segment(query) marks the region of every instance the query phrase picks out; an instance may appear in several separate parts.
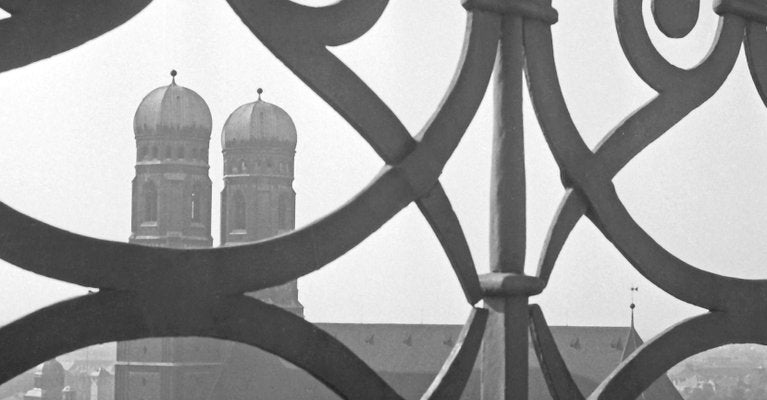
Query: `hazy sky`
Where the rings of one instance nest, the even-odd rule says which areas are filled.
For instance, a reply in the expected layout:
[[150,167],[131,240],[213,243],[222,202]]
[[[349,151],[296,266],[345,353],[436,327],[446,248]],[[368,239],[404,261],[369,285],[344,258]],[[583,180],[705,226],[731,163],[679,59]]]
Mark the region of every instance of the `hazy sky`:
[[[220,134],[224,119],[239,105],[255,100],[257,87],[264,87],[263,99],[281,106],[293,117],[299,134],[296,158],[297,226],[303,226],[335,209],[366,185],[383,163],[351,127],[282,65],[245,27],[223,0],[157,0],[120,28],[64,54],[0,75],[0,199],[13,207],[53,225],[82,234],[126,242],[130,232],[130,201],[135,155],[132,121],[137,105],[150,90],[170,83],[169,70],[178,69],[177,82],[198,92],[211,108],[214,125],[210,149],[210,175],[213,182],[213,236],[218,244],[219,191],[223,188]],[[767,178],[762,160],[767,151],[765,109],[755,92],[742,53],[732,75],[715,96],[628,164],[615,180],[619,195],[636,220],[668,250],[699,268],[739,277],[764,278],[767,256],[761,239],[767,236],[766,192]],[[325,268],[299,280],[300,297],[309,321],[463,323],[469,309],[439,243],[413,204],[360,245]],[[465,13],[458,0],[393,0],[377,25],[357,42],[331,49],[377,92],[415,135],[437,107],[456,67],[464,33]],[[628,325],[629,286],[638,285],[637,329],[646,338],[701,310],[672,298],[643,279],[587,219],[583,219],[569,238],[545,293],[530,300],[541,304],[550,324],[591,325]],[[616,124],[655,95],[632,71],[617,42],[611,1],[553,1],[561,18],[554,28],[555,51],[563,89],[572,114],[587,143],[593,146]],[[492,117],[489,95],[440,178],[466,232],[479,272],[487,271],[489,163]],[[533,275],[544,236],[563,193],[556,167],[528,105],[525,118],[529,217],[527,271]],[[59,300],[84,293],[86,289],[43,278],[0,262],[0,324]],[[710,48],[717,25],[710,1],[703,1],[700,21],[691,35],[681,40],[664,39],[648,19],[656,44],[671,61],[685,68],[696,64]],[[314,6],[334,2],[303,0]]]

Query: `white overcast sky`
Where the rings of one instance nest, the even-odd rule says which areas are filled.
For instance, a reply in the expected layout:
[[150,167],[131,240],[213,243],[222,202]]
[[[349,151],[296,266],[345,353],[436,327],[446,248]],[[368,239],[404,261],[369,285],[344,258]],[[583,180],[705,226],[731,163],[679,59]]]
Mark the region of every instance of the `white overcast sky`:
[[[264,99],[287,110],[299,130],[296,160],[297,226],[303,226],[337,208],[372,179],[383,163],[349,125],[283,66],[246,28],[223,0],[157,0],[120,28],[71,51],[0,76],[0,201],[48,223],[82,234],[126,242],[130,232],[130,202],[135,152],[131,120],[140,101],[152,89],[170,83],[169,70],[178,69],[177,82],[198,92],[211,108],[214,125],[210,149],[214,241],[218,243],[219,193],[222,187],[220,132],[227,115],[240,105],[255,100],[257,87],[264,87]],[[767,237],[766,186],[763,158],[767,155],[766,110],[755,91],[742,54],[732,74],[716,95],[632,161],[615,179],[619,194],[638,223],[674,254],[700,268],[739,277],[764,278],[767,256],[762,238]],[[470,310],[439,244],[415,206],[411,205],[360,245],[325,268],[299,280],[300,297],[308,320],[347,322],[462,323]],[[414,135],[437,107],[456,67],[464,33],[465,13],[458,0],[393,0],[377,25],[360,40],[331,50],[364,79],[393,110]],[[548,289],[530,301],[540,303],[551,325],[628,325],[629,286],[638,285],[637,329],[646,339],[688,316],[703,312],[666,294],[643,279],[588,220],[580,221],[561,254]],[[618,45],[611,0],[555,1],[561,19],[554,27],[555,50],[563,89],[575,122],[592,147],[615,125],[655,95],[633,72]],[[487,271],[489,164],[492,121],[491,96],[487,97],[441,179],[463,226],[480,272]],[[558,172],[528,104],[525,116],[529,218],[527,272],[533,275],[544,236],[563,193]],[[0,262],[0,323],[6,323],[40,307],[83,293],[86,289],[50,280]],[[696,64],[711,46],[717,23],[709,1],[702,1],[701,18],[692,35],[680,40],[664,39],[648,19],[655,42],[671,61],[685,68]],[[303,0],[311,6],[334,2]]]

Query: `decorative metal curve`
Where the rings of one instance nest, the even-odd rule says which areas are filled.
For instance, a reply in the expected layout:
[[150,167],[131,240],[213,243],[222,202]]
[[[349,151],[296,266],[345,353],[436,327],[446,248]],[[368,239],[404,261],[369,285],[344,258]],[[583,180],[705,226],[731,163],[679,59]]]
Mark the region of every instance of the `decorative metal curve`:
[[[714,43],[711,50],[701,63],[688,71],[672,65],[665,60],[659,61],[657,57],[662,57],[650,42],[646,30],[636,31],[632,24],[626,24],[634,28],[624,27],[622,20],[617,20],[618,28],[622,46],[634,70],[650,86],[660,94],[620,124],[598,146],[596,152],[603,161],[608,172],[612,177],[631,159],[690,112],[712,96],[721,86],[733,67],[738,55],[743,36],[744,19],[734,16],[726,16],[721,18]],[[616,0],[616,7],[621,15],[629,14],[631,18],[637,18],[634,1]],[[648,115],[655,112],[654,116]]]
[[[610,180],[627,162],[690,111],[707,99],[722,83],[734,64],[743,35],[744,23],[739,17],[725,16],[713,50],[699,66],[689,71],[678,69],[679,78],[674,82],[661,82],[645,74],[647,84],[666,88],[657,97],[626,120],[607,137],[594,153],[573,152],[573,148],[583,149],[585,145],[569,117],[556,77],[550,31],[547,25],[531,22],[526,25],[526,40],[529,36],[532,41],[527,43],[528,73],[533,103],[545,136],[562,169],[567,185],[575,185],[587,203],[564,207],[589,210],[589,217],[604,234],[645,277],[677,298],[705,308],[718,310],[737,307],[744,304],[744,293],[750,293],[745,297],[767,295],[767,281],[722,277],[696,268],[680,260],[666,251],[636,224],[622,205]],[[643,58],[631,52],[637,49],[651,59],[650,50],[624,38],[626,54],[639,60]],[[632,64],[641,76],[643,69],[667,69],[660,63],[648,64],[642,60]],[[615,0],[619,18],[626,13],[622,7],[642,9],[631,1]],[[568,223],[559,225],[572,226],[573,215],[567,215]],[[566,201],[579,201],[580,197],[569,196]],[[643,42],[648,35],[644,32],[637,42]],[[690,280],[701,286],[693,287],[689,285]],[[546,255],[554,251],[545,248]]]
[[[330,335],[303,319],[279,308],[245,296],[226,297],[200,302],[193,301],[194,294],[168,294],[164,300],[171,308],[156,307],[158,298],[145,298],[130,292],[120,291],[104,291],[62,302],[40,310],[4,327],[0,332],[0,354],[6,354],[5,369],[0,371],[0,382],[4,382],[55,356],[86,346],[112,341],[132,340],[151,337],[200,336],[237,341],[257,347],[281,357],[306,371],[345,399],[401,399],[398,394],[368,366],[346,347]],[[487,316],[486,310],[474,308],[441,372],[423,398],[428,399],[458,398],[472,369],[480,347]],[[95,316],[101,321],[100,325],[83,324],[82,321]],[[45,329],[53,324],[57,330]],[[24,332],[36,332],[32,337]]]
[[767,320],[762,312],[749,313],[717,312],[710,312],[684,321],[667,330],[641,346],[616,368],[589,397],[589,400],[626,399],[635,399],[664,372],[689,356],[727,344],[736,343],[753,343],[767,345]]
[[553,400],[583,400],[584,396],[579,390],[565,364],[558,349],[542,312],[538,305],[530,305],[530,331],[534,346],[541,370],[546,382]]
[[[337,370],[350,367],[349,360],[361,362],[339,343],[323,354],[344,358],[344,363],[321,365],[297,358],[299,354],[318,354],[320,350],[295,347],[294,342],[277,339],[284,335],[259,336],[251,332],[255,326],[244,329],[228,327],[231,322],[221,314],[222,310],[238,310],[234,304],[221,305],[230,298],[220,296],[268,287],[291,280],[319,268],[361,241],[410,202],[423,198],[419,205],[442,242],[450,246],[448,254],[471,303],[481,298],[478,280],[465,239],[447,198],[437,180],[442,168],[460,139],[482,98],[475,88],[486,88],[492,70],[499,18],[487,15],[473,19],[470,14],[466,43],[458,72],[440,108],[416,142],[405,132],[404,140],[371,136],[370,143],[400,141],[399,165],[385,167],[371,185],[338,211],[308,227],[285,236],[251,245],[222,249],[178,250],[145,247],[94,239],[66,232],[19,213],[4,204],[0,205],[0,218],[7,223],[0,226],[0,256],[16,265],[44,275],[74,283],[114,290],[62,303],[40,311],[4,328],[0,332],[18,340],[17,330],[30,329],[55,313],[91,307],[133,308],[119,317],[105,318],[102,326],[118,328],[103,334],[95,327],[76,332],[66,332],[65,336],[75,338],[75,348],[107,341],[163,336],[198,335],[241,341],[274,353],[306,370],[345,398],[401,398],[369,368],[358,366],[348,369],[355,379],[340,379]],[[484,311],[472,313],[463,337],[427,398],[455,392],[455,378],[467,378],[478,350],[486,317]],[[332,19],[336,13],[361,12],[364,1],[346,1],[323,11],[281,2],[266,2],[278,12],[285,6],[306,16],[317,15]],[[253,319],[270,326],[288,326],[290,332],[307,336],[308,323],[281,310],[275,309]],[[48,345],[42,359],[33,358],[26,361],[36,363],[73,349],[49,332],[39,339]],[[326,31],[335,41],[350,40],[368,28],[358,26],[337,35]],[[363,85],[344,65],[340,76],[356,81]],[[173,278],[183,272],[197,279],[184,282]],[[159,303],[166,304],[158,313],[149,305]],[[233,320],[240,324],[249,322],[240,315]],[[98,260],[120,260],[105,266]],[[382,156],[388,163],[393,161],[384,150]],[[122,329],[127,322],[133,324],[134,330]],[[119,302],[109,296],[129,296]],[[383,109],[389,109],[370,92]],[[8,370],[15,375],[25,369]],[[270,307],[255,301],[256,307]],[[317,338],[301,342],[318,343]],[[368,377],[359,382],[359,373]],[[72,255],[70,249],[83,249]],[[59,264],[68,265],[66,269],[57,268]],[[190,295],[204,299],[189,300]],[[277,269],[273,265],[291,266]],[[33,256],[43,253],[44,259]],[[239,301],[254,301],[242,297]]]
[[282,40],[288,39],[292,41],[296,38],[305,43],[312,43],[307,47],[328,46],[335,46],[348,43],[360,37],[371,28],[378,20],[388,4],[388,0],[342,0],[332,5],[321,7],[313,7],[301,5],[288,0],[256,0],[252,1],[228,0],[230,5],[249,27],[248,22],[255,22],[260,32],[272,35],[279,33]]
[[431,385],[420,399],[424,400],[458,400],[461,396],[471,374],[481,346],[487,320],[487,310],[474,308],[471,313],[443,367],[437,375]]
[[[432,190],[444,164],[460,138],[481,100],[475,93],[476,87],[486,87],[491,73],[494,43],[497,38],[498,18],[487,14],[476,18],[469,13],[466,43],[459,70],[439,111],[423,131],[423,141],[395,167],[385,167],[372,183],[348,203],[330,215],[302,229],[280,237],[255,244],[225,248],[190,250],[151,248],[90,238],[66,232],[28,217],[0,203],[0,219],[9,222],[0,227],[0,257],[22,268],[53,278],[90,287],[129,290],[158,290],[162,287],[183,285],[189,290],[207,290],[228,294],[252,291],[284,283],[320,268],[358,244],[411,202],[427,195],[440,197],[441,188]],[[446,215],[437,224],[430,221],[441,241],[463,242],[464,255],[459,258],[451,257],[451,261],[467,260],[465,238],[448,233],[461,231],[445,197],[437,202],[448,206],[437,210],[428,210],[427,216]],[[472,304],[477,302],[477,276],[464,265],[453,264],[467,290],[467,298]],[[185,273],[195,276],[196,280],[184,281],[173,278]],[[430,140],[437,134],[428,132],[439,132],[445,140]],[[458,113],[457,108],[461,103],[470,105]],[[119,260],[105,265],[102,260]],[[367,89],[370,94],[384,107],[383,103]],[[377,144],[380,139],[375,138],[370,141]],[[455,246],[450,254],[461,249]],[[68,267],[59,267],[63,260]],[[74,255],[70,249],[80,249]],[[284,265],[280,268],[269,268],[275,265]],[[342,74],[346,78],[362,82]]]
[[767,105],[767,25],[756,22],[750,22],[747,27],[745,42],[745,51],[747,58],[750,72],[758,92],[764,104]]
[[482,292],[472,256],[459,222],[450,204],[446,194],[440,185],[436,185],[427,195],[417,200],[417,205],[437,236],[451,263],[468,302],[473,305],[482,299]]
[[[730,16],[721,20],[714,46],[704,62],[693,68],[688,70],[673,65],[660,54],[651,41],[642,17],[642,1],[620,0],[615,0],[616,25],[618,30],[618,36],[627,58],[637,74],[651,87],[658,92],[673,90],[681,85],[686,86],[694,82],[705,83],[708,79],[703,77],[716,76],[710,69],[724,69],[728,72],[727,62],[718,60],[714,53],[720,53],[728,49],[732,49],[734,40],[740,40],[742,33],[733,37],[731,32],[738,29],[743,22],[742,18]],[[726,52],[720,55],[725,57],[730,53]]]
[[681,38],[687,36],[697,23],[700,6],[700,0],[652,0],[652,13],[657,26],[665,35],[671,38]]
[[[697,66],[690,70],[684,70],[669,63],[654,48],[645,29],[641,13],[641,1],[616,0],[616,21],[624,52],[637,73],[649,85],[658,91],[659,95],[624,121],[603,140],[592,155],[583,151],[583,143],[570,118],[557,80],[549,27],[540,23],[528,22],[525,27],[525,44],[531,97],[546,139],[560,166],[565,186],[570,187],[553,222],[540,262],[539,277],[547,281],[561,247],[582,213],[586,213],[592,221],[640,273],[667,292],[682,300],[705,308],[736,313],[767,297],[767,280],[747,280],[722,276],[697,269],[670,254],[636,224],[620,201],[611,182],[612,177],[633,157],[711,96],[722,84],[731,71],[738,53],[746,24],[741,17],[728,14],[721,18],[715,44],[708,56]],[[627,399],[636,397],[666,370],[692,353],[667,352],[668,363],[661,365],[647,361],[635,369],[620,367],[601,384],[608,389],[589,398]],[[737,341],[737,336],[724,334],[719,337],[721,344]],[[654,379],[637,380],[638,370]],[[668,334],[661,334],[657,339],[661,344]],[[654,354],[640,360],[657,360]],[[751,70],[758,87],[758,75]],[[646,352],[643,347],[636,354]]]
[[552,223],[543,246],[538,267],[537,276],[545,282],[548,282],[553,270],[556,261],[570,234],[580,219],[585,213],[587,209],[586,202],[581,197],[577,191],[573,189],[567,189],[566,193],[561,202]]
[[[251,345],[277,355],[303,369],[345,399],[402,399],[391,387],[349,349],[330,335],[294,314],[245,296],[225,297],[202,302],[190,301],[190,294],[182,295],[175,293],[167,298],[171,307],[157,307],[156,298],[144,298],[133,293],[120,291],[106,291],[69,300],[40,310],[0,329],[0,352],[8,357],[0,374],[0,381],[4,382],[53,357],[82,347],[106,342],[138,339],[151,337],[200,336],[237,341]],[[101,322],[98,326],[81,322],[98,316]],[[24,332],[36,332],[32,337]]]
[[[422,399],[459,398],[484,340],[513,355],[484,353],[486,357],[500,356],[504,379],[526,377],[527,344],[505,347],[507,339],[527,339],[519,328],[529,326],[548,385],[554,398],[582,399],[554,343],[540,308],[527,305],[527,297],[541,292],[572,229],[585,214],[640,273],[669,294],[713,312],[680,323],[639,348],[608,377],[588,399],[624,399],[636,397],[667,369],[687,356],[727,343],[753,342],[767,344],[767,280],[745,280],[708,273],[684,262],[663,248],[634,221],[616,193],[612,179],[628,162],[716,92],[731,72],[744,37],[750,72],[760,95],[767,106],[767,5],[751,0],[717,0],[714,11],[722,15],[712,49],[699,65],[687,70],[669,63],[651,43],[642,15],[642,0],[615,0],[615,16],[621,47],[637,75],[659,94],[613,129],[593,151],[587,146],[571,118],[558,80],[550,27],[559,17],[548,0],[461,0],[468,13],[464,45],[456,73],[438,109],[419,134],[413,138],[389,107],[349,68],[326,48],[357,40],[378,21],[389,0],[344,0],[326,7],[308,7],[285,0],[227,0],[246,26],[292,71],[351,124],[386,164],[372,182],[338,210],[296,232],[249,245],[216,249],[180,250],[144,247],[95,239],[67,232],[20,213],[0,202],[0,258],[27,270],[102,291],[44,308],[0,329],[0,383],[52,357],[91,344],[148,337],[193,335],[233,340],[259,347],[303,368],[343,398],[402,399],[388,384],[346,347],[326,333],[290,313],[246,297],[241,294],[288,282],[325,266],[364,240],[411,202],[416,202],[441,244],[470,304],[486,299],[485,310],[473,310],[450,357]],[[496,61],[502,88],[497,110],[504,124],[521,116],[521,94],[516,75],[525,64],[531,99],[546,140],[559,167],[567,191],[554,218],[540,258],[537,277],[525,276],[521,270],[496,270],[479,278],[462,228],[439,179],[442,169],[460,142],[485,93]],[[0,73],[76,47],[129,20],[152,0],[75,0],[0,0],[0,6],[13,16],[1,22]],[[652,9],[656,24],[670,38],[684,37],[696,26],[700,0],[653,0]],[[498,147],[496,155],[506,173],[505,157],[524,162],[523,150]],[[522,127],[496,130],[517,145]],[[103,321],[99,326],[78,323],[80,315],[96,316]],[[507,381],[489,388],[511,394]],[[499,206],[492,216],[503,222]],[[514,393],[526,393],[526,387],[517,386]],[[196,279],[176,279],[185,274]],[[497,257],[503,244],[492,252]]]
[[[252,33],[295,74],[341,115],[371,146],[386,163],[392,165],[399,163],[412,151],[416,144],[402,123],[378,96],[352,71],[325,47],[328,43],[322,43],[324,30],[344,25],[337,23],[338,19],[350,20],[359,19],[367,21],[379,18],[388,0],[345,0],[338,4],[355,4],[355,9],[324,8],[318,9],[297,5],[287,0],[228,0],[233,9]],[[309,13],[325,10],[324,16],[326,20],[331,14],[336,23],[319,29],[315,24],[306,25],[291,23],[294,15],[288,12],[293,9],[303,10],[301,21],[305,21]]]
[[152,0],[62,0],[53,2],[44,0],[2,0],[0,7],[13,16],[0,21],[0,54],[4,55],[0,60],[0,72],[5,72],[60,53],[69,50],[97,37],[126,22],[149,4]]

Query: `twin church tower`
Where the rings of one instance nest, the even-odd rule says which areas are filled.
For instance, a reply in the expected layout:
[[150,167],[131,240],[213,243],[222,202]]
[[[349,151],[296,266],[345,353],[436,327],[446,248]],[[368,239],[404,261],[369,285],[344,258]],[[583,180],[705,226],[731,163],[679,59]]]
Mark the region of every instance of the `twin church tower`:
[[[132,202],[131,243],[174,248],[203,248],[212,246],[211,227],[212,198],[208,159],[212,120],[209,107],[197,93],[176,83],[174,69],[171,84],[151,91],[139,105],[134,118],[134,129],[137,148],[136,176],[133,181]],[[224,160],[224,188],[221,194],[221,244],[225,246],[255,241],[293,230],[295,225],[295,193],[292,186],[294,175],[294,158],[297,138],[295,125],[289,115],[279,107],[262,100],[259,88],[257,101],[240,106],[226,120],[222,133],[222,145]],[[303,314],[303,307],[298,303],[296,282],[260,292],[255,297],[283,306],[298,314]]]
[[[137,149],[136,174],[132,184],[132,214],[130,243],[175,248],[203,248],[212,246],[211,227],[212,193],[208,159],[212,120],[209,106],[197,93],[176,83],[174,69],[171,84],[152,90],[140,103],[134,117],[134,129]],[[284,110],[262,100],[259,88],[257,101],[238,107],[226,120],[222,133],[224,189],[221,194],[221,246],[227,246],[256,241],[295,229],[294,158],[297,138],[295,124]],[[227,362],[227,353],[234,351],[216,340],[199,338],[163,338],[118,342],[115,390],[115,400],[206,400],[202,394],[209,393]],[[303,308],[297,298],[297,282],[293,282],[248,294],[263,301],[274,304],[302,316]]]

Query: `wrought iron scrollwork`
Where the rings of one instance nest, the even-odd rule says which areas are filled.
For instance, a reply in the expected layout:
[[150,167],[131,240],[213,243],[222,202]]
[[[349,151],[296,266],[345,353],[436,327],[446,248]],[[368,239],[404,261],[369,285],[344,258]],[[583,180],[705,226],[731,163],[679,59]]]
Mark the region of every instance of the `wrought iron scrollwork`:
[[[553,398],[582,399],[554,343],[540,307],[527,305],[527,298],[544,290],[563,246],[580,217],[587,216],[639,272],[663,290],[684,301],[711,310],[707,314],[684,321],[644,344],[619,366],[588,398],[593,399],[634,399],[667,369],[688,356],[726,343],[753,342],[767,344],[767,281],[738,279],[710,273],[689,265],[664,249],[634,221],[616,193],[612,179],[633,158],[716,92],[730,74],[744,38],[749,67],[757,90],[767,105],[767,5],[753,0],[720,0],[714,9],[722,16],[712,50],[699,65],[686,70],[669,63],[651,43],[642,14],[642,0],[615,0],[616,25],[624,53],[637,74],[659,94],[616,126],[593,151],[586,145],[570,116],[558,79],[550,27],[560,17],[547,0],[462,0],[467,12],[465,43],[454,79],[434,115],[420,132],[413,136],[372,89],[326,48],[357,40],[377,22],[389,2],[385,0],[343,0],[328,7],[308,7],[285,0],[227,0],[230,6],[258,39],[336,111],[368,142],[386,165],[369,185],[337,211],[293,233],[253,244],[227,248],[188,250],[153,248],[94,239],[57,229],[0,203],[0,258],[21,268],[62,281],[101,289],[97,292],[41,309],[0,329],[0,383],[52,357],[85,346],[109,341],[171,336],[203,336],[238,341],[269,351],[306,370],[343,398],[400,399],[399,395],[367,365],[338,341],[306,321],[276,307],[245,297],[243,293],[282,284],[318,270],[360,243],[411,202],[416,203],[442,245],[471,307],[482,299],[508,299],[510,321],[529,329]],[[485,93],[496,64],[519,71],[503,71],[500,84],[512,83],[496,107],[505,119],[521,114],[521,95],[514,80],[524,65],[534,110],[567,189],[549,231],[536,276],[525,276],[519,266],[498,265],[490,275],[478,276],[463,230],[438,177],[461,140]],[[151,0],[110,1],[70,0],[56,2],[0,0],[0,6],[13,16],[0,22],[0,73],[76,47],[116,27],[144,8]],[[457,399],[461,395],[481,347],[491,316],[487,310],[474,307],[449,359],[422,399]],[[684,38],[698,22],[699,0],[652,0],[654,22],[667,37]],[[501,159],[497,179],[511,172],[515,185],[524,186],[523,153],[507,142],[515,153],[507,165]],[[503,234],[524,238],[524,215],[520,226]],[[522,245],[517,261],[524,260],[524,240],[514,240]],[[499,212],[495,225],[508,223]],[[526,370],[526,340],[521,365]],[[81,324],[84,317],[100,324]],[[521,307],[530,313],[513,314]]]

